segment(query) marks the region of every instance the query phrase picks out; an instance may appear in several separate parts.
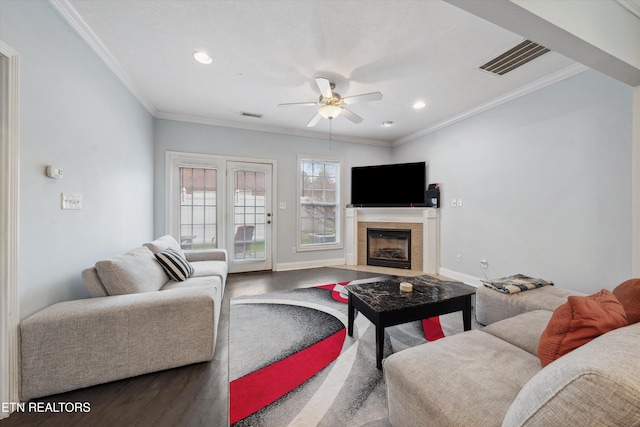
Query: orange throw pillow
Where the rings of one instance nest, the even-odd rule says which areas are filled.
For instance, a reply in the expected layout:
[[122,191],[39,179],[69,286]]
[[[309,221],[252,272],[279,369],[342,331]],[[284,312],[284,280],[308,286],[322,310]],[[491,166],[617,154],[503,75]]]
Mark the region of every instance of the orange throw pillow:
[[626,281],[617,286],[612,292],[625,309],[627,319],[629,324],[640,322],[640,278],[634,278]]
[[597,293],[586,297],[578,296],[569,296],[568,301],[555,310],[546,328],[541,335],[538,347],[538,355],[543,367],[593,339],[605,333],[628,324],[624,308],[610,291],[604,289]]

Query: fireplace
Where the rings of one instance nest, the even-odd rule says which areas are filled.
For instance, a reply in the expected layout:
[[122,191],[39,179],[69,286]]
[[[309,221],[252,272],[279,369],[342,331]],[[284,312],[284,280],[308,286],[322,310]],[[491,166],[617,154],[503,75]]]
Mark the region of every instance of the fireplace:
[[411,269],[411,229],[389,229],[367,228],[367,265]]
[[440,256],[440,237],[439,210],[434,208],[422,208],[418,207],[406,208],[394,208],[346,208],[345,213],[344,232],[345,252],[345,265],[354,266],[358,265],[367,266],[367,228],[403,230],[411,229],[411,270],[435,275],[439,274]]

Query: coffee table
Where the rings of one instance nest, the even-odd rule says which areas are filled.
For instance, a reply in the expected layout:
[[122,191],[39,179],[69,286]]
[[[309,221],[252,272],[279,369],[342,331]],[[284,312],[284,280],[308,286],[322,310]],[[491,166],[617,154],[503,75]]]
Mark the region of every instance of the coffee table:
[[[356,309],[376,326],[376,365],[378,369],[382,369],[382,363],[384,344],[384,327],[410,322],[462,310],[464,331],[471,330],[471,298],[475,293],[475,287],[458,282],[450,281],[443,281],[430,276],[418,276],[416,277],[400,277],[368,283],[352,284],[346,286],[348,293],[348,335],[353,337],[353,327]],[[400,290],[400,282],[410,282],[413,286],[413,292],[404,292]]]

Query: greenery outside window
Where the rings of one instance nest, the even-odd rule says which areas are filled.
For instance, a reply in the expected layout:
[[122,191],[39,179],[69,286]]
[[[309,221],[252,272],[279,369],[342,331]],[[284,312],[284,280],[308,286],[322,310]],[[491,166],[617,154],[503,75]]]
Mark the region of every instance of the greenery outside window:
[[341,162],[337,160],[299,157],[298,162],[298,195],[299,199],[298,210],[298,250],[333,249],[341,247],[341,215],[340,191],[341,185]]

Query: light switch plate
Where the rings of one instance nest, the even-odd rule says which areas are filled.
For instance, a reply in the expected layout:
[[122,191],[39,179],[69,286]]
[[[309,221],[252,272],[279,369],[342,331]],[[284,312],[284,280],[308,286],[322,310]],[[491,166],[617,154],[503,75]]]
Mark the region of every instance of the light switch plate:
[[61,196],[62,204],[61,208],[67,210],[67,209],[78,210],[82,209],[82,194],[72,194],[62,193]]

